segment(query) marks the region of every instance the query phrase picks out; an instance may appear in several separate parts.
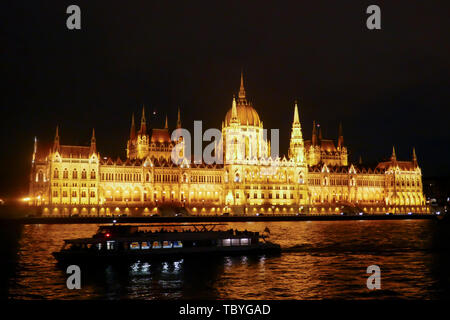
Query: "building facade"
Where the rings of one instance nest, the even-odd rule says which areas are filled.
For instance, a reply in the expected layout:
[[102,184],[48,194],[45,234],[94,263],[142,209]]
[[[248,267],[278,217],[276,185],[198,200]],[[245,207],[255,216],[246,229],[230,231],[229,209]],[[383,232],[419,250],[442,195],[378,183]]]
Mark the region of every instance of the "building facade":
[[[371,167],[349,163],[341,124],[336,145],[333,140],[324,139],[314,122],[311,140],[304,140],[300,120],[297,102],[295,102],[288,157],[280,157],[271,153],[271,144],[264,132],[263,122],[246,96],[242,74],[238,97],[233,97],[232,105],[222,124],[222,136],[214,151],[221,152],[222,163],[208,164],[203,162],[198,163],[184,157],[184,143],[182,137],[173,142],[166,118],[164,128],[148,128],[143,107],[139,130],[136,130],[133,114],[125,159],[102,157],[97,150],[94,130],[89,146],[73,146],[60,144],[58,128],[52,145],[39,145],[35,142],[31,167],[29,196],[31,205],[40,206],[44,215],[106,215],[117,214],[144,215],[161,214],[167,211],[185,211],[191,214],[221,214],[227,212],[238,214],[273,214],[371,213],[424,213],[428,211],[422,189],[422,176],[414,149],[411,161],[397,161],[394,148],[390,160]],[[172,161],[172,152],[177,145],[182,146],[178,155],[180,162]],[[180,111],[175,130],[182,129]]]

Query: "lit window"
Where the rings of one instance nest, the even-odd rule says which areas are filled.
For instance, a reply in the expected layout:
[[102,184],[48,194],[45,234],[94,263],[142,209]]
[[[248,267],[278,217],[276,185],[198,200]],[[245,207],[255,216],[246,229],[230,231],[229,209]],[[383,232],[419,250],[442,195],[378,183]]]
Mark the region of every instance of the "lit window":
[[156,249],[161,248],[161,245],[159,241],[154,241],[152,245],[152,248]]
[[147,242],[142,242],[141,245],[141,249],[150,249],[149,243]]
[[183,246],[181,241],[174,241],[173,244],[173,248],[182,248]]
[[163,241],[163,248],[172,248],[172,242],[170,241]]
[[222,242],[222,246],[231,246],[231,239],[223,239]]
[[114,245],[115,241],[107,241],[106,246],[108,251],[109,250],[114,250]]
[[232,239],[231,242],[232,245],[235,246],[239,246],[240,243],[239,242],[240,239]]
[[250,245],[251,241],[251,239],[247,238],[243,238],[241,240],[240,238],[240,243],[243,247],[244,246]]
[[137,242],[132,242],[130,245],[130,249],[134,250],[139,249],[139,243]]

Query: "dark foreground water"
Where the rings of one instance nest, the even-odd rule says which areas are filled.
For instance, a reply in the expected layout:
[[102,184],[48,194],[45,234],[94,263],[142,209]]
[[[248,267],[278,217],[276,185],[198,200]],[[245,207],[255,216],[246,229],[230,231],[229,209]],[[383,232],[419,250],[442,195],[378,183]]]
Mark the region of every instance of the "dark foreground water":
[[[174,261],[82,268],[82,288],[78,290],[67,290],[65,270],[58,268],[51,252],[59,250],[64,238],[89,237],[95,232],[97,225],[31,225],[12,227],[2,226],[1,257],[2,271],[0,276],[1,296],[12,299],[234,299],[441,299],[450,299],[450,229],[448,225],[441,225],[434,221],[405,220],[399,221],[264,222],[230,223],[227,228],[261,231],[268,225],[271,233],[271,240],[280,244],[284,250],[281,256],[273,257],[262,256],[256,257],[251,256],[195,259],[183,259]],[[381,290],[371,291],[366,288],[366,267],[374,264],[381,268]]]

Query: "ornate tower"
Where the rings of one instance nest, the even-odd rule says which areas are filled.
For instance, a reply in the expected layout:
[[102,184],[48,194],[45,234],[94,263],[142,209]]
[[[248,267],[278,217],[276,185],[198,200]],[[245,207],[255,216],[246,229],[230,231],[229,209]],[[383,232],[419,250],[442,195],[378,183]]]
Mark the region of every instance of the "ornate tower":
[[294,116],[292,127],[290,143],[289,154],[289,158],[293,158],[296,163],[304,163],[304,144],[302,135],[301,126],[299,119],[299,115],[298,110],[297,101],[295,101]]
[[127,144],[127,154],[128,158],[133,159],[142,159],[146,157],[149,151],[149,136],[147,132],[147,127],[145,115],[145,107],[143,106],[141,119],[141,123],[139,131],[135,134],[135,128],[134,115],[133,113],[130,134],[130,138]]
[[337,151],[340,158],[340,165],[345,166],[349,165],[348,164],[348,154],[347,149],[344,145],[344,141],[343,132],[342,123],[339,123],[338,140],[338,142]]

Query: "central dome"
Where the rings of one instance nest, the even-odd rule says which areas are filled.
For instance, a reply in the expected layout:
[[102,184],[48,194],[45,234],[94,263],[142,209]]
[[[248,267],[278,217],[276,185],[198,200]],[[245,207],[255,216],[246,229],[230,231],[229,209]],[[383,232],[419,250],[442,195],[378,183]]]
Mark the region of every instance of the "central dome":
[[[240,121],[241,126],[242,125],[258,126],[260,126],[260,119],[258,114],[254,108],[251,105],[247,104],[243,104],[239,103],[236,107],[237,112],[237,116]],[[228,126],[230,124],[232,116],[232,107],[227,113],[225,117],[225,126]]]
[[[246,95],[244,87],[243,73],[241,73],[241,81],[239,93],[238,98],[236,105],[236,112],[237,118],[241,125],[257,126],[258,128],[260,125],[260,119],[258,114],[252,106],[246,99]],[[233,115],[233,106],[227,113],[225,117],[225,126],[229,126],[231,122]],[[236,101],[233,97],[233,105]]]

